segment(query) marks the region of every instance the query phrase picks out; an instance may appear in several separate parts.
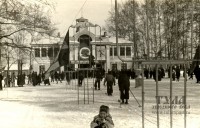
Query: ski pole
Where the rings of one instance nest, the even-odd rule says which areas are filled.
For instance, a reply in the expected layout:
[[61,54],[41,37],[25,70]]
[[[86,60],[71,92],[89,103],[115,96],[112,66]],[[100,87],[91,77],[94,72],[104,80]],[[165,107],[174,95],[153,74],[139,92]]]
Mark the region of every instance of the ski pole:
[[131,90],[129,89],[131,93],[135,99],[139,106],[140,108],[141,106],[136,98]]

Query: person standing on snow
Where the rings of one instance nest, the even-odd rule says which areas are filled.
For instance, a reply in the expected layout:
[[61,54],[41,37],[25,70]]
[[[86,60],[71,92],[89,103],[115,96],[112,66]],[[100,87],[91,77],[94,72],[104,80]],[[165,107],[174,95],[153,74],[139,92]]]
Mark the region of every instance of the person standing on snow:
[[102,77],[101,71],[98,69],[97,71],[96,69],[95,77],[96,77],[94,86],[95,88],[96,91],[98,86],[98,90],[100,90],[100,84]]
[[114,128],[114,124],[112,118],[112,117],[109,112],[109,107],[104,105],[101,105],[100,107],[99,114],[96,116],[94,118],[90,125],[91,128]]
[[126,104],[128,104],[129,95],[130,83],[129,78],[125,70],[122,70],[119,76],[118,81],[119,88],[120,94],[120,99],[122,100],[122,104],[124,104],[124,99],[126,99],[125,105]]
[[113,90],[113,83],[115,86],[115,79],[113,75],[112,76],[111,71],[108,71],[108,75],[107,73],[106,76],[104,80],[104,87],[106,82],[107,82],[107,92],[108,96],[112,96]]

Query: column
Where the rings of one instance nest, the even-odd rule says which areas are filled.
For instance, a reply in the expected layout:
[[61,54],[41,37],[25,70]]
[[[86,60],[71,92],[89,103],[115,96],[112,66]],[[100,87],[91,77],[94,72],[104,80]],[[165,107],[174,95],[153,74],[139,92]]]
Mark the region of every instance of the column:
[[114,60],[114,55],[115,57],[114,52],[114,46],[110,46],[112,47],[112,56]]
[[46,57],[48,57],[48,46],[46,49]]
[[124,46],[125,54],[125,59],[126,57],[126,46]]
[[106,45],[106,70],[107,72],[109,68],[110,70],[110,46],[108,45]]
[[[78,46],[74,46],[75,48],[75,62],[78,62],[78,55],[79,57],[78,53],[79,54],[78,50]],[[75,66],[75,68],[78,68],[78,63],[76,63]]]
[[92,45],[92,54],[96,59],[95,49],[95,45]]
[[42,57],[42,50],[40,46],[39,50],[40,48],[40,57]]
[[52,47],[53,49],[53,59],[54,57],[54,46]]

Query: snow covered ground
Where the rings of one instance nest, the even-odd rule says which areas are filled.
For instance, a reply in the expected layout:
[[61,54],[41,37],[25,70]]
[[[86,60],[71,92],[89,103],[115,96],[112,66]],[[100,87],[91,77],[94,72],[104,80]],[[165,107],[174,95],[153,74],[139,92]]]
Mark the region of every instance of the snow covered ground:
[[[0,128],[89,128],[94,116],[98,114],[99,108],[102,104],[110,106],[110,113],[112,116],[115,124],[115,128],[142,128],[142,109],[137,103],[133,96],[130,93],[130,100],[128,105],[120,105],[118,101],[119,97],[118,85],[114,86],[114,91],[113,96],[106,96],[106,86],[105,88],[101,82],[101,90],[94,90],[94,104],[93,101],[93,90],[92,86],[93,80],[91,79],[85,82],[85,105],[84,102],[84,86],[80,87],[79,90],[75,87],[75,81],[71,82],[71,85],[67,85],[65,82],[57,84],[54,83],[50,86],[45,86],[43,85],[34,87],[26,84],[24,87],[4,88],[4,90],[0,92]],[[187,105],[189,105],[187,117],[187,128],[200,128],[200,85],[195,83],[195,80],[188,80],[187,85],[188,89],[187,94]],[[145,104],[144,108],[145,116],[144,120],[145,128],[157,128],[157,119],[156,110],[152,107],[156,105],[156,85],[154,81],[149,79],[144,82],[145,88]],[[178,102],[184,93],[184,83],[182,78],[180,82],[173,82],[173,97],[177,96]],[[170,84],[169,79],[163,79],[159,84],[159,95],[169,97],[170,91]],[[172,118],[173,120],[173,128],[184,128],[184,114],[174,114]],[[170,128],[170,114],[159,114],[159,120],[160,128]],[[141,105],[141,87],[135,88],[135,81],[131,79],[131,90]],[[172,110],[177,113],[183,113],[183,109],[179,108],[177,104],[177,108]],[[161,98],[161,103],[165,103],[165,98]],[[165,112],[170,109],[163,109],[160,111]],[[78,102],[78,91],[79,93],[79,105]]]

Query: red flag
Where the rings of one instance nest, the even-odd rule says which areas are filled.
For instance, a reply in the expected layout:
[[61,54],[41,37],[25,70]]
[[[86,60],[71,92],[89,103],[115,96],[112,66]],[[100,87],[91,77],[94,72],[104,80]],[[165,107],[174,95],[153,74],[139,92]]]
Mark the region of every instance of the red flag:
[[70,56],[69,50],[70,52],[69,47],[69,29],[65,37],[61,48],[58,55],[55,60],[54,63],[52,63],[48,69],[45,74],[45,77],[49,78],[48,77],[49,75],[51,71],[52,71],[62,66],[70,64],[69,63],[69,54]]
[[69,63],[69,29],[65,37],[61,48],[59,54],[58,59],[60,67],[61,66],[68,65]]

